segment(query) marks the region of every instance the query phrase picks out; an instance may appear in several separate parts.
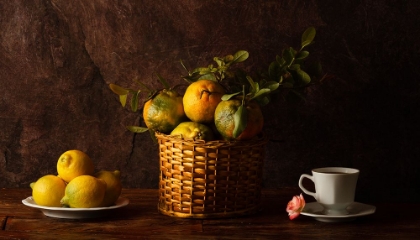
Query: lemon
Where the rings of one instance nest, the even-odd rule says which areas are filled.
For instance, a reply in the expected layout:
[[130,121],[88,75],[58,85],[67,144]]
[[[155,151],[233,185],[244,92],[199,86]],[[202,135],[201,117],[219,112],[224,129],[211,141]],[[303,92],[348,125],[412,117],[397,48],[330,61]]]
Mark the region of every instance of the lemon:
[[30,184],[30,186],[32,189],[32,196],[35,203],[42,206],[57,207],[61,207],[60,201],[65,194],[65,190],[66,186],[65,182],[60,178],[56,176],[52,175],[45,175],[37,180],[37,181]]
[[90,208],[99,207],[103,200],[105,194],[106,188],[106,184],[104,180],[96,178],[92,176],[88,175],[82,175],[75,178],[66,185],[64,197],[61,200],[61,204],[73,208]]
[[94,166],[93,162],[89,156],[85,153],[79,150],[70,150],[63,153],[59,158],[57,164],[57,170],[58,174],[64,181],[69,182],[76,177],[82,175],[94,175]]
[[102,170],[95,174],[95,177],[101,179],[105,181],[107,185],[104,198],[101,205],[103,207],[114,205],[117,200],[121,194],[122,186],[120,179],[120,172],[119,170],[111,171]]
[[207,141],[214,140],[214,135],[211,129],[206,125],[195,122],[181,122],[170,134],[170,135],[177,136],[179,136],[184,139],[199,140],[203,140]]

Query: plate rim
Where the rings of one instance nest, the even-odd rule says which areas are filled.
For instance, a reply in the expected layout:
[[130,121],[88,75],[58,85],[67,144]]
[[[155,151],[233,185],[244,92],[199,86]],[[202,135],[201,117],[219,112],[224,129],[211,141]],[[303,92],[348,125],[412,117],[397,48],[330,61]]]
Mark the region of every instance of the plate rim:
[[123,207],[129,204],[129,199],[124,197],[119,197],[116,202],[116,204],[108,207],[104,207],[86,208],[77,208],[57,207],[52,207],[37,205],[34,201],[32,196],[30,196],[22,200],[23,204],[29,207],[35,208],[43,210],[55,211],[66,212],[78,212],[97,211],[101,211],[114,209]]
[[[345,215],[331,215],[319,214],[305,211],[305,207],[303,210],[300,214],[311,217],[318,218],[332,219],[336,218],[335,219],[341,218],[339,219],[346,218],[352,218],[364,216],[369,215],[375,213],[376,209],[376,207],[372,205],[362,203],[358,202],[355,202],[351,204],[356,204],[364,206],[366,209],[358,213]],[[317,202],[311,202],[306,204],[307,205],[309,204],[314,205],[318,205],[319,207],[319,203]]]

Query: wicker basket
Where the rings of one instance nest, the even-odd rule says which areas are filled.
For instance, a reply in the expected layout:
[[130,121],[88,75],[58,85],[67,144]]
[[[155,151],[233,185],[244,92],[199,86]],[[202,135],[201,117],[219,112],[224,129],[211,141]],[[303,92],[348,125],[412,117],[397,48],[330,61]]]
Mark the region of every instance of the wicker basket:
[[160,166],[159,199],[158,209],[160,213],[170,216],[186,218],[217,218],[239,216],[251,214],[260,210],[260,205],[262,182],[263,162],[267,140],[263,137],[250,141],[237,141],[233,142],[223,141],[214,141],[208,142],[183,140],[172,136],[155,133],[159,144]]

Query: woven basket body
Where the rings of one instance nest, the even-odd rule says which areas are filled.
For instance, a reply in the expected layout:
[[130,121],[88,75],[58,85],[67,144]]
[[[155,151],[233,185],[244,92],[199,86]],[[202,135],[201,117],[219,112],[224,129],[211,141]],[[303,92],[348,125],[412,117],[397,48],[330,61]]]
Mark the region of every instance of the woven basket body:
[[266,141],[263,137],[250,141],[239,141],[235,142],[219,141],[206,142],[188,141],[160,133],[155,133],[159,143],[160,165],[159,200],[158,208],[160,213],[171,216],[186,218],[216,218],[246,215],[257,212],[260,208],[263,165]]

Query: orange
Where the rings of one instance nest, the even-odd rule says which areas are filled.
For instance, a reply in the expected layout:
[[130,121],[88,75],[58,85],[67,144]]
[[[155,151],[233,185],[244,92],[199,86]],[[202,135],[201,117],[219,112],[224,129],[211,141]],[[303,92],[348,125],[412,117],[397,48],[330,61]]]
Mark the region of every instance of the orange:
[[87,154],[82,151],[78,150],[70,150],[63,153],[59,158],[57,164],[57,170],[58,174],[64,181],[69,182],[76,177],[82,175],[94,175],[94,165],[92,160]]
[[199,80],[194,82],[188,86],[185,92],[183,99],[184,110],[186,115],[191,121],[201,123],[212,123],[214,120],[214,113],[217,106],[221,101],[221,97],[225,94],[224,88],[218,82],[209,80]]
[[218,131],[222,136],[226,140],[247,140],[251,139],[255,136],[262,131],[263,125],[263,116],[259,105],[254,101],[246,102],[247,116],[247,124],[245,128],[241,134],[235,139],[233,132],[235,127],[234,115],[242,103],[242,100],[236,99],[231,99],[229,100],[220,102],[215,111],[215,124]]
[[180,123],[186,119],[183,106],[182,97],[175,90],[164,89],[156,95],[147,101],[144,105],[143,111],[143,115],[144,121],[147,127],[152,130],[157,131],[164,133],[169,133]]

